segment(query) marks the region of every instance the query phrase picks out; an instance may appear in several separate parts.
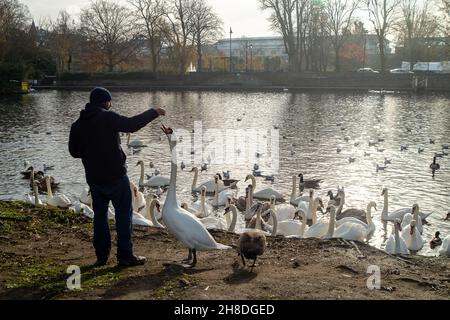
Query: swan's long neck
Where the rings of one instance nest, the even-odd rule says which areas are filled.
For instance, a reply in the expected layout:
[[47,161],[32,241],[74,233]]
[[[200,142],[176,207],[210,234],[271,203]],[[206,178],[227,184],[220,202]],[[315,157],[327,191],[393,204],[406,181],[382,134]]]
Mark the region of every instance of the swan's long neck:
[[36,206],[39,205],[38,190],[37,184],[35,182],[33,185],[33,190],[35,198],[35,204]]
[[277,232],[277,228],[278,222],[277,217],[274,210],[271,209],[270,212],[271,218],[272,216],[273,224],[272,231],[271,235],[274,236],[276,236]]
[[256,222],[255,229],[262,230],[262,224],[261,211],[259,208],[257,211]]
[[317,222],[317,211],[320,204],[319,200],[317,197],[314,201],[311,214],[312,216],[312,224],[316,224]]
[[419,220],[418,221],[419,217],[419,209],[420,208],[416,207],[414,209],[413,215],[413,219],[418,222]]
[[306,220],[306,216],[304,212],[301,212],[302,221],[301,225],[300,232],[299,236],[303,237],[304,234],[307,221]]
[[53,198],[52,190],[51,188],[50,177],[47,176],[46,179],[47,192],[47,196],[49,199]]
[[214,193],[213,206],[217,206],[219,205],[218,200],[218,195],[219,191],[218,182],[219,181],[215,180],[214,191]]
[[33,185],[35,180],[34,177],[34,168],[31,169],[30,181],[31,185]]
[[232,220],[230,225],[229,226],[228,231],[230,232],[234,232],[235,230],[236,225],[237,221],[237,210],[235,206],[231,204],[230,209],[232,213]]
[[273,196],[272,195],[270,202],[270,208],[271,210],[275,210],[276,198]]
[[345,193],[342,192],[342,196],[341,199],[340,204],[336,212],[335,211],[336,216],[340,214],[342,212],[344,204],[345,204]]
[[387,220],[388,216],[388,195],[387,190],[384,194],[384,203],[382,213],[382,220]]
[[367,207],[366,215],[367,225],[370,226],[368,225],[373,225],[372,217],[371,212],[371,208],[372,210],[373,204],[371,203],[369,203]]
[[159,228],[163,228],[163,227],[158,221],[156,217],[155,212],[156,201],[152,201],[150,206],[149,213],[150,214],[150,218],[154,226]]
[[206,213],[206,203],[205,205],[206,197],[205,195],[202,191],[201,193],[201,197],[200,201],[201,205],[201,212],[202,216],[206,217],[207,216]]
[[193,190],[197,189],[196,188],[198,177],[198,168],[195,167],[193,168],[194,172],[194,176],[191,189]]
[[129,132],[127,135],[127,145],[131,144],[130,143],[131,134]]
[[256,180],[254,176],[252,175],[250,175],[250,177],[252,181],[252,186],[253,190],[256,190]]
[[[176,184],[177,174],[176,153],[176,147],[174,146],[175,147],[171,147],[171,169],[170,182],[169,189],[165,203],[166,204],[170,204],[170,205],[178,207],[178,205],[176,195]],[[169,143],[171,143],[171,139],[169,137]]]
[[399,230],[397,225],[396,222],[394,228],[395,232],[394,230],[395,236],[394,234],[395,240],[395,252],[396,254],[400,252],[400,245]]
[[141,173],[139,183],[139,185],[142,185],[144,182],[144,163],[142,162],[140,162],[141,169]]
[[296,197],[296,176],[294,175],[293,174],[292,183],[291,200],[292,201],[294,201]]
[[330,215],[330,219],[328,231],[326,236],[327,238],[331,238],[333,237],[335,225],[336,213],[335,209],[332,209]]

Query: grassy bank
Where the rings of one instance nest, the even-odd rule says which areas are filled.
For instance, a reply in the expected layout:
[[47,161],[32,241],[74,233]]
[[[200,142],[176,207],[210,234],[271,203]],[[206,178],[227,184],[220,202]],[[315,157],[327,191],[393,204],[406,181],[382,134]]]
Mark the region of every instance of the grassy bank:
[[[174,263],[185,257],[187,251],[170,235],[164,230],[151,228],[145,229],[135,228],[134,235],[135,252],[148,258],[147,264],[142,267],[123,269],[117,268],[113,249],[109,265],[101,268],[94,268],[95,257],[92,246],[92,223],[89,219],[70,211],[50,210],[44,207],[36,207],[19,202],[0,201],[0,299],[448,299],[450,295],[450,261],[446,258],[415,257],[401,258],[390,256],[379,250],[361,243],[354,244],[338,239],[331,240],[268,238],[268,249],[253,272],[241,267],[235,250],[200,252],[198,266],[190,271]],[[71,265],[81,266],[81,291],[70,291],[66,288],[67,268]],[[372,265],[380,266],[381,273],[381,289],[369,290],[366,284],[368,276],[367,268]],[[219,242],[233,246],[237,243],[238,235],[213,230],[213,235]]]

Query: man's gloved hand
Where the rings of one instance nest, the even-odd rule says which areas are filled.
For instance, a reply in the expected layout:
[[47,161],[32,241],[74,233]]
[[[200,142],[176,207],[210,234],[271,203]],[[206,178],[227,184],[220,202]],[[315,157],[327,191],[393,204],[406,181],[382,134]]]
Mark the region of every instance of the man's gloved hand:
[[165,116],[166,114],[166,113],[165,109],[161,108],[154,108],[154,109],[158,114],[160,116]]

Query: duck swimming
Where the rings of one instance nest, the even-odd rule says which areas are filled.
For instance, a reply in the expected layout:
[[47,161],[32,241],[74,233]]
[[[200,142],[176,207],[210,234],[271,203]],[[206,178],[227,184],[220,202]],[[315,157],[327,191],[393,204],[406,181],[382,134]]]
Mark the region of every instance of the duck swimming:
[[441,245],[442,243],[442,239],[440,237],[440,233],[439,231],[435,233],[435,237],[430,241],[430,248],[433,249]]

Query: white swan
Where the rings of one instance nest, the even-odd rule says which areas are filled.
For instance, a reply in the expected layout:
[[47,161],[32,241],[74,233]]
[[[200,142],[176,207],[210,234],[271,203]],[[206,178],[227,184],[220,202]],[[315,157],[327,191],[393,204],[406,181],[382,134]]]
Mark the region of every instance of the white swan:
[[442,256],[450,257],[450,236],[447,236],[443,241],[443,242],[439,250],[439,255]]
[[209,216],[212,210],[208,204],[206,204],[206,187],[202,187],[202,190],[200,195],[200,199],[198,200],[189,207],[187,203],[182,203],[181,206],[184,209],[195,215],[197,217],[201,219],[201,218],[205,218]]
[[25,197],[26,202],[30,204],[32,204],[36,206],[41,205],[43,204],[39,197],[38,192],[38,184],[35,180],[33,183],[33,195],[27,194]]
[[402,229],[401,228],[401,220],[399,219],[395,219],[394,224],[393,231],[385,246],[385,252],[389,253],[390,254],[398,255],[402,254],[405,255],[409,255],[410,253],[407,247],[407,245],[405,241],[399,234],[399,233]]
[[414,251],[416,252],[422,249],[424,244],[424,242],[421,235],[418,231],[416,227],[416,220],[412,220],[409,225],[402,230],[402,238],[405,240],[407,247],[410,251]]
[[132,194],[132,203],[133,211],[137,213],[138,213],[144,209],[145,209],[146,205],[145,197],[142,192],[140,192],[135,184],[131,181],[130,182],[130,187]]
[[[216,242],[199,219],[193,216],[178,205],[176,191],[177,163],[175,158],[176,153],[174,149],[176,148],[177,139],[172,129],[166,128],[163,124],[162,129],[167,136],[169,141],[170,149],[172,155],[170,183],[168,194],[163,208],[162,217],[164,223],[168,231],[174,235],[181,243],[189,249],[189,255],[187,261],[191,262],[188,266],[193,267],[197,264],[197,258],[196,254],[197,250],[219,250],[230,249],[230,247]],[[193,255],[192,262],[190,261]]]
[[[301,211],[296,211],[301,215],[302,219],[302,223],[298,220],[291,219],[287,219],[282,221],[278,221],[277,228],[277,233],[278,235],[282,235],[286,237],[296,237],[301,238],[304,236],[305,230],[307,230],[308,229],[306,221],[306,215],[305,213]],[[274,223],[270,220],[269,219],[269,223]]]
[[295,215],[296,209],[293,205],[285,203],[275,206],[276,202],[276,200],[275,196],[272,196],[270,202],[270,206],[272,210],[276,213],[278,221],[283,221],[289,219],[294,219]]
[[[147,197],[146,202],[151,204],[146,208],[146,214],[144,217],[151,220],[153,226],[157,228],[165,228],[161,223],[160,225],[159,221],[162,217],[161,210],[159,201],[157,199],[153,199],[151,195],[147,195]],[[156,214],[155,212],[155,208],[157,212]]]
[[415,228],[420,232],[421,235],[423,232],[423,226],[422,219],[419,218],[419,208],[418,204],[414,204],[413,208],[412,209],[412,213],[408,213],[404,216],[401,224],[402,228],[403,229],[410,225],[412,220],[416,220],[416,224]]
[[271,188],[266,188],[257,192],[255,192],[256,185],[256,181],[255,177],[251,174],[246,177],[245,181],[248,181],[250,178],[252,181],[253,192],[253,196],[255,199],[266,200],[270,200],[271,196],[275,196],[277,201],[284,201],[284,198],[282,194]]
[[130,142],[131,137],[131,133],[128,133],[127,136],[127,146],[131,148],[142,148],[147,146],[141,141],[139,140],[134,140]]
[[214,179],[215,181],[215,185],[213,203],[213,207],[226,206],[228,197],[233,197],[233,193],[230,189],[222,190],[224,191],[219,191],[219,177],[216,175]]
[[[388,189],[384,188],[381,195],[384,196],[384,204],[382,213],[381,218],[384,224],[388,221],[395,221],[393,220],[398,219],[402,220],[405,215],[412,212],[412,208],[411,207],[398,209],[391,213],[388,213]],[[423,220],[424,220],[434,212],[428,213],[419,212],[419,217]]]
[[53,196],[52,190],[51,187],[50,177],[46,175],[45,179],[47,187],[47,205],[50,207],[55,207],[65,209],[69,208],[72,204],[68,197],[63,194],[61,194]]
[[[206,189],[207,195],[211,195],[214,193],[215,189],[215,180],[213,179],[202,183],[197,186],[198,174],[198,169],[197,167],[193,167],[191,171],[192,172],[194,172],[194,176],[191,188],[192,193],[200,193],[203,186],[207,188]],[[222,180],[218,181],[219,187],[219,192],[221,191],[230,188],[225,186]]]
[[204,224],[207,229],[212,229],[225,230],[229,232],[235,232],[238,217],[237,212],[237,208],[231,204],[232,199],[228,197],[228,202],[224,213],[224,217],[210,216],[199,220]]
[[367,205],[366,216],[367,223],[365,223],[359,219],[352,217],[346,217],[336,221],[336,229],[334,235],[337,238],[342,238],[347,240],[351,240],[364,241],[364,240],[369,241],[373,235],[376,228],[373,222],[371,212],[372,207],[377,211],[376,203],[372,201]]
[[331,206],[330,211],[330,218],[329,222],[322,221],[314,224],[306,231],[305,232],[304,237],[307,238],[320,238],[325,239],[332,238],[334,233],[335,225],[336,210],[334,206]]
[[80,213],[87,217],[91,219],[94,219],[94,212],[91,207],[81,202],[76,202],[74,205],[75,212]]
[[170,184],[170,180],[169,178],[164,176],[156,175],[152,177],[146,181],[144,181],[144,163],[142,160],[138,161],[137,166],[140,165],[141,167],[141,172],[139,182],[139,187],[150,187],[154,188],[159,187],[164,187],[169,185]]

